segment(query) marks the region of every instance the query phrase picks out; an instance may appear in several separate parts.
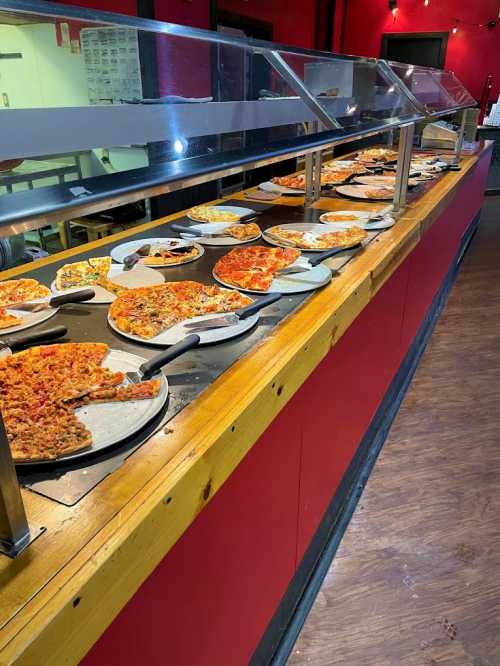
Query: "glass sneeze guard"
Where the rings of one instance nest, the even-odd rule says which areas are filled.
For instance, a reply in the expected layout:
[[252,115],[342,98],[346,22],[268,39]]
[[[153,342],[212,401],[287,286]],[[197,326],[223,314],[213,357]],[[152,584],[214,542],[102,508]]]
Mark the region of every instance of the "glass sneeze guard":
[[[0,169],[0,235],[6,235],[57,219],[61,220],[170,191],[392,129],[418,121],[428,113],[409,86],[409,82],[384,61],[312,51],[171,24],[33,0],[0,0],[0,39],[22,57],[1,61],[5,105],[0,108],[0,164],[21,161],[11,172],[39,173],[35,180],[15,178]],[[42,165],[52,175],[42,178]]]

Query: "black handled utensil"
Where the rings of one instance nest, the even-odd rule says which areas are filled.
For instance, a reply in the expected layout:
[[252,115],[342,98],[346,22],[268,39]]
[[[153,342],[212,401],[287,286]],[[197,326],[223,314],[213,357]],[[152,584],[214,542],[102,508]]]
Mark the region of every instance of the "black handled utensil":
[[244,215],[239,218],[238,223],[244,223],[249,222],[257,218],[257,216],[261,214],[262,213],[255,211],[251,211],[253,212]]
[[67,334],[67,327],[60,325],[50,328],[16,336],[5,336],[0,342],[0,356],[10,355],[14,351],[23,347],[40,342],[44,342],[60,338]]
[[200,341],[199,335],[194,334],[190,334],[177,343],[173,345],[168,349],[156,355],[151,359],[141,365],[138,371],[130,371],[125,374],[129,381],[135,384],[139,383],[150,378],[165,365],[191,349],[197,347]]
[[77,303],[91,300],[95,295],[95,290],[88,288],[52,297],[50,300],[37,303],[27,302],[8,305],[7,308],[10,309],[31,312],[39,312],[49,308],[57,308],[69,303]]
[[291,274],[300,273],[310,270],[319,265],[324,261],[332,256],[333,256],[346,249],[352,249],[350,248],[335,247],[320,253],[313,257],[308,259],[301,256],[297,264],[288,266],[277,272],[277,276],[287,275]]
[[196,331],[201,331],[232,326],[236,325],[247,318],[255,314],[264,308],[279,300],[283,296],[279,293],[270,293],[248,305],[233,312],[225,314],[219,317],[202,320],[194,321],[183,325],[185,329]]
[[133,253],[123,258],[124,271],[131,270],[138,262],[142,257],[148,256],[151,248],[151,244],[145,244]]

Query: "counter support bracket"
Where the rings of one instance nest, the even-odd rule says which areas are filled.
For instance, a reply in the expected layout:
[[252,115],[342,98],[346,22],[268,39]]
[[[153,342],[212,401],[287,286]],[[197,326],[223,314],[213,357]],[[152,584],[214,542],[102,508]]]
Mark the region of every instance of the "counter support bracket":
[[406,204],[408,185],[408,180],[410,169],[412,149],[413,147],[414,125],[413,123],[401,127],[400,131],[398,157],[394,197],[393,198],[393,212],[400,215]]
[[16,557],[38,534],[32,536],[28,523],[12,456],[3,419],[0,414],[0,552],[11,557]]

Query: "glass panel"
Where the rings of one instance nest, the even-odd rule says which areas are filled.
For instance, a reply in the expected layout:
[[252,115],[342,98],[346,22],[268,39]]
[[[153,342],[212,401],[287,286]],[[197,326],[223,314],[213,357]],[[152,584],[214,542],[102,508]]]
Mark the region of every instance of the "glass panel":
[[475,101],[452,72],[393,62],[389,62],[389,66],[416,99],[429,114],[434,115],[443,114],[462,108],[476,105]]
[[294,73],[304,84],[307,89],[327,113],[334,118],[347,134],[354,132],[366,131],[383,126],[391,127],[420,116],[402,88],[387,77],[376,61],[367,59],[344,58],[340,57],[323,58],[280,51],[280,55]]
[[477,102],[460,81],[453,72],[444,70],[431,70],[434,76],[439,79],[440,84],[454,102],[455,106],[464,107],[476,106]]
[[[3,102],[0,112],[2,134],[10,138],[0,144],[0,162],[4,161],[3,174],[0,178],[0,194],[41,187],[94,176],[103,176],[206,155],[215,155],[233,150],[265,149],[274,143],[304,136],[306,122],[314,120],[315,116],[276,71],[263,55],[238,45],[218,44],[207,39],[195,39],[126,27],[31,15],[28,23],[14,24],[10,15],[0,15],[0,39],[3,50],[21,55],[0,61]],[[25,161],[12,169],[11,158]]]

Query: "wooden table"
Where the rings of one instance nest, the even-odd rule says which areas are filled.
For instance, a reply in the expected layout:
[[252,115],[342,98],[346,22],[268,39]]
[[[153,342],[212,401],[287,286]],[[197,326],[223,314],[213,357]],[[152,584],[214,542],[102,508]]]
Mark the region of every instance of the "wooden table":
[[[73,507],[66,507],[24,490],[23,494],[30,522],[48,528],[17,561],[0,558],[0,664],[76,664],[122,611],[86,658],[84,664],[147,664],[234,665],[247,663],[289,584],[308,555],[311,541],[333,496],[340,492],[344,475],[460,245],[461,238],[480,209],[492,147],[486,144],[478,155],[462,158],[462,171],[447,174],[408,207],[402,219],[350,262],[345,271],[278,326],[275,332],[235,364],[118,469]],[[314,206],[330,210],[380,208],[373,204],[357,204],[338,199],[321,200]],[[113,236],[113,240],[137,236],[163,221],[148,223]],[[40,265],[76,255],[82,248],[75,248],[40,261]],[[2,273],[3,279],[21,275],[33,266],[21,266]],[[88,246],[102,251],[110,241],[106,237]],[[303,200],[282,198],[281,203],[299,207]]]

